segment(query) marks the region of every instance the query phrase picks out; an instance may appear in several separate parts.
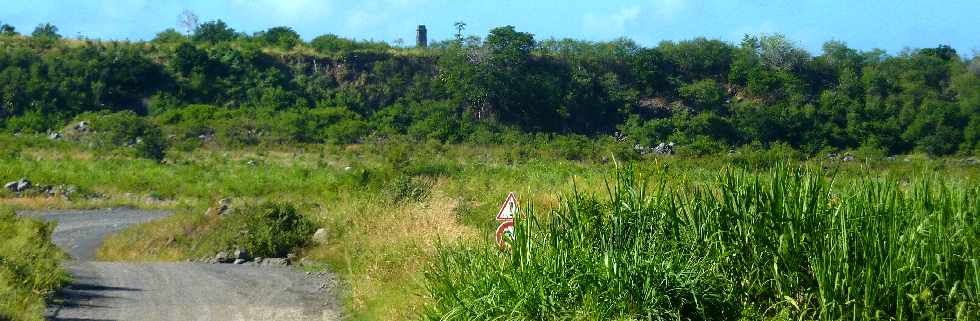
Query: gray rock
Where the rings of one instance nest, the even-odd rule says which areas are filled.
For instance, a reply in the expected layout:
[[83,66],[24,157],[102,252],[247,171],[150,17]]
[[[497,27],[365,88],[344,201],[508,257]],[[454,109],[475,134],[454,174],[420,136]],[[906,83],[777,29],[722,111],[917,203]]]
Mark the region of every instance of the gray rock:
[[289,259],[285,258],[267,258],[262,261],[263,266],[264,265],[275,266],[286,266],[290,265],[290,263]]
[[17,189],[18,181],[12,181],[14,182],[9,182],[4,185],[4,188],[12,192],[17,192]]
[[636,152],[642,155],[646,154],[647,150],[647,148],[639,143],[636,143],[635,145],[634,143],[633,150]]
[[847,162],[856,160],[857,159],[853,156],[849,155],[842,157],[842,161]]
[[226,213],[230,208],[232,201],[230,198],[223,198],[217,202],[214,206],[208,208],[204,215],[211,215],[220,216]]
[[234,258],[238,260],[246,260],[246,261],[250,259],[249,253],[245,250],[241,249],[237,249],[234,253],[233,259]]
[[232,263],[234,260],[234,258],[230,256],[227,252],[221,251],[223,252],[216,253],[218,254],[214,257],[214,261],[218,263]]
[[33,186],[32,182],[24,178],[19,179],[21,180],[10,182],[4,185],[4,188],[12,192],[21,192],[25,191]]
[[49,139],[54,140],[58,140],[62,138],[62,134],[58,132],[53,132],[48,135],[48,137]]
[[965,163],[969,165],[975,165],[979,163],[980,163],[977,159],[973,158],[967,158],[969,159],[965,159],[964,162]]
[[318,228],[315,232],[312,237],[313,241],[320,244],[324,244],[328,241],[329,237],[327,230],[323,228]]
[[84,132],[89,130],[90,128],[90,123],[87,121],[81,121],[73,127],[77,131]]
[[218,201],[219,208],[219,213],[223,213],[227,211],[230,207],[233,201],[229,198],[224,198]]
[[243,264],[247,262],[247,260],[241,259],[237,259],[232,263],[238,265]]
[[653,150],[655,154],[662,155],[670,155],[674,154],[674,150],[673,149],[675,145],[673,142],[669,142],[671,143],[661,143],[656,146]]

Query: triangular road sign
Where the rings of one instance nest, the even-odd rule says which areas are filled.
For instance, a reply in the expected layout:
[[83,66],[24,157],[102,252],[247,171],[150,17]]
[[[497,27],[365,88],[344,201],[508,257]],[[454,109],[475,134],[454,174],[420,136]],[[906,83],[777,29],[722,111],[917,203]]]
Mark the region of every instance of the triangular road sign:
[[504,202],[501,206],[496,217],[496,220],[501,221],[512,221],[517,213],[519,208],[515,194],[511,191]]

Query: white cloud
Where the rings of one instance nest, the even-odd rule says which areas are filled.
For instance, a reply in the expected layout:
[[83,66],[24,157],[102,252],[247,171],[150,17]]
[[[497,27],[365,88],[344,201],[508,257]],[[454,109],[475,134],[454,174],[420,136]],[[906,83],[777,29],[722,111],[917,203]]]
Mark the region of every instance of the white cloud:
[[635,7],[624,8],[616,12],[604,15],[597,15],[592,13],[586,14],[583,18],[583,26],[586,32],[596,35],[606,37],[617,37],[623,35],[626,27],[629,23],[637,20],[640,16],[642,11],[640,7],[634,6]]

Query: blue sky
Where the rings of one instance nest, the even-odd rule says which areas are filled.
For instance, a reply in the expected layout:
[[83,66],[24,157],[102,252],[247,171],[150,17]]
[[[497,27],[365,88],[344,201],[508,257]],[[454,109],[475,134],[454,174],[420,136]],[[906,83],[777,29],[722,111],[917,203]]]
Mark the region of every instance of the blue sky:
[[195,12],[202,21],[221,19],[237,30],[249,33],[280,25],[291,26],[307,40],[321,34],[332,33],[351,38],[393,41],[400,39],[412,44],[416,25],[427,24],[431,39],[446,39],[454,35],[453,21],[466,21],[469,34],[483,35],[495,26],[510,25],[535,34],[538,39],[553,37],[595,40],[607,40],[625,36],[650,47],[663,40],[681,40],[699,36],[738,42],[744,34],[783,33],[811,52],[818,53],[823,42],[831,39],[845,41],[852,47],[864,50],[880,48],[894,54],[906,47],[919,48],[948,44],[967,57],[980,48],[980,0],[923,1],[919,0],[751,0],[729,1],[689,0],[639,0],[623,1],[539,0],[454,1],[444,0],[225,0],[200,1],[178,0],[0,0],[0,22],[12,24],[20,31],[29,33],[40,22],[51,22],[59,27],[63,35],[107,39],[151,39],[159,31],[177,26],[177,15],[185,8]]

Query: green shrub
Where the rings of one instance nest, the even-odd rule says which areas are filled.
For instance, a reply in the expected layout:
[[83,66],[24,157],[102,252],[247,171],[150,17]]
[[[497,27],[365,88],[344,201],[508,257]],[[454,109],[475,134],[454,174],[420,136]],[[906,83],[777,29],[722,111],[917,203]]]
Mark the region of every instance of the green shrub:
[[250,205],[235,209],[223,217],[221,222],[213,230],[214,235],[204,238],[210,245],[205,247],[215,251],[224,250],[245,249],[254,257],[284,257],[294,249],[306,243],[315,229],[315,225],[292,205],[288,203],[268,202],[257,205]]
[[55,225],[18,217],[11,211],[0,210],[0,235],[4,235],[0,244],[0,320],[41,320],[46,301],[56,290],[69,281],[69,277],[60,265],[65,256],[49,239]]
[[719,154],[725,151],[725,145],[707,136],[699,136],[688,144],[677,147],[677,154],[683,156],[694,156],[701,157]]
[[130,111],[123,111],[114,113],[103,112],[94,114],[83,114],[76,118],[76,122],[86,120],[91,122],[91,129],[95,134],[77,133],[83,141],[91,143],[94,147],[106,150],[116,150],[131,147],[137,157],[145,158],[159,161],[164,158],[168,144],[160,127],[148,118],[142,117]]
[[591,158],[594,152],[592,142],[587,137],[580,135],[561,135],[553,138],[550,145],[560,157],[569,160],[582,160]]

